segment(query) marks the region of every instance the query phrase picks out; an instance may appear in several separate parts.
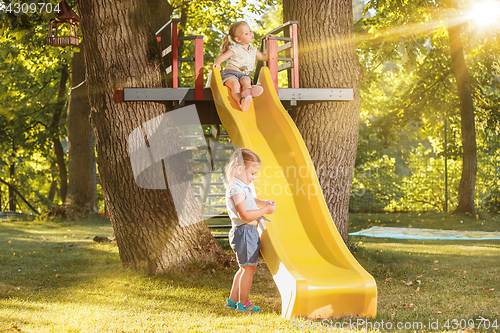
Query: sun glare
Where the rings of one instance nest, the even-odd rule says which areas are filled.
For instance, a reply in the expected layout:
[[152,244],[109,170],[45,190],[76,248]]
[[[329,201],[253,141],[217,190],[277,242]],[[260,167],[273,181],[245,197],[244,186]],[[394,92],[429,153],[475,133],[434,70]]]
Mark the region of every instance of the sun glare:
[[470,16],[473,21],[479,26],[498,25],[500,21],[500,1],[493,1],[489,0],[491,1],[486,1],[480,2],[474,5],[471,12]]

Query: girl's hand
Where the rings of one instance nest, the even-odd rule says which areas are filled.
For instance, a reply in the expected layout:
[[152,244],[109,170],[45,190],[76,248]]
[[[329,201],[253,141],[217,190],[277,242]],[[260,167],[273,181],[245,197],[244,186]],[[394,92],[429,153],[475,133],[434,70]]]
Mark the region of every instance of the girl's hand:
[[273,214],[276,209],[276,205],[269,205],[265,206],[265,208],[262,208],[266,210],[266,213],[264,214]]
[[276,202],[273,200],[267,200],[267,205],[272,205],[276,206]]
[[220,64],[216,63],[214,63],[211,67],[211,69],[218,68],[220,70],[221,69]]

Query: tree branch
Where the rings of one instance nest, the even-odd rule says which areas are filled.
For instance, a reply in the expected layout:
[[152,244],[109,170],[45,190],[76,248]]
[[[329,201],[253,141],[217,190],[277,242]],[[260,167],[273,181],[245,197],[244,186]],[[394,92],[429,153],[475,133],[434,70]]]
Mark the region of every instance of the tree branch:
[[10,187],[23,201],[27,204],[30,209],[34,211],[37,215],[40,215],[40,213],[32,206],[31,205],[17,189],[12,185],[8,183],[2,179],[0,177],[0,182],[1,182]]

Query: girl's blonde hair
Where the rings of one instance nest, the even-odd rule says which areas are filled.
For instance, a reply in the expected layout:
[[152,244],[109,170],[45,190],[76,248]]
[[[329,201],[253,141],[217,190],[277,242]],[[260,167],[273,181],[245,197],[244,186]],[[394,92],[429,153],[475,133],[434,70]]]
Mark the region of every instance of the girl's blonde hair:
[[246,148],[239,148],[230,157],[225,169],[224,186],[227,187],[233,182],[236,175],[237,168],[242,165],[245,169],[250,166],[255,162],[261,164],[261,161],[258,155],[251,150]]
[[230,26],[228,34],[223,38],[223,42],[221,46],[221,54],[227,51],[230,45],[231,45],[236,42],[235,41],[235,34],[238,28],[244,24],[245,24],[249,25],[244,21],[239,21],[234,23]]

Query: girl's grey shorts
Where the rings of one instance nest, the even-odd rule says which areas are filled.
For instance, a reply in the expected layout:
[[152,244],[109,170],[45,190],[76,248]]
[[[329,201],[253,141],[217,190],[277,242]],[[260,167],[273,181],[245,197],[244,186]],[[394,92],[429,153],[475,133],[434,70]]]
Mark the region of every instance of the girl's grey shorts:
[[229,233],[229,243],[233,251],[236,255],[237,261],[239,266],[242,267],[248,265],[257,266],[260,246],[260,239],[259,234],[257,230],[257,225],[250,225],[246,224],[239,226],[233,226]]
[[228,69],[224,69],[221,73],[222,80],[223,84],[224,82],[231,78],[236,78],[239,82],[242,78],[246,77],[250,79],[251,80],[250,76],[242,72],[234,70]]

